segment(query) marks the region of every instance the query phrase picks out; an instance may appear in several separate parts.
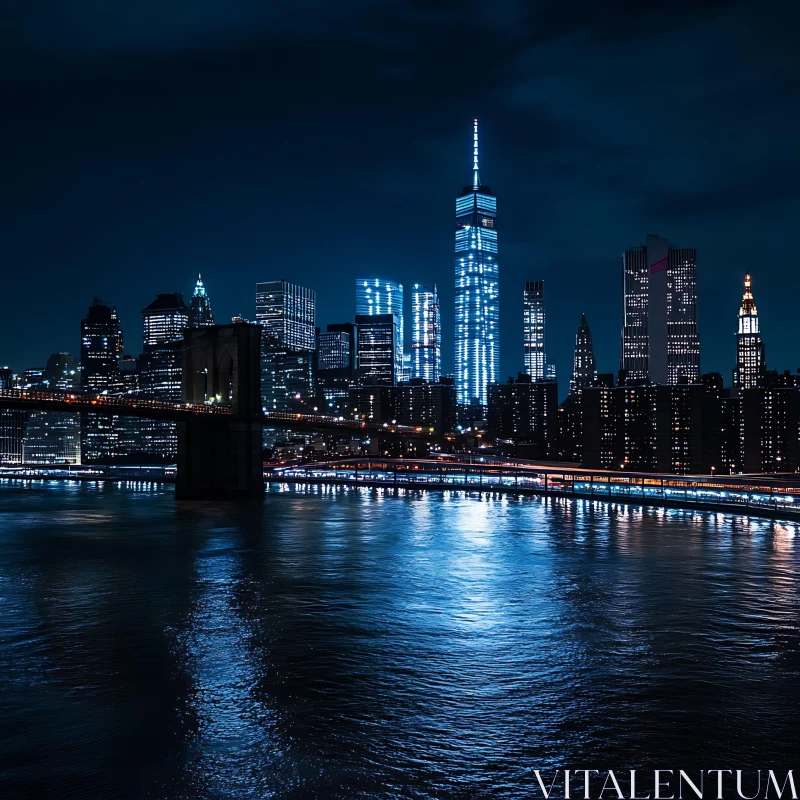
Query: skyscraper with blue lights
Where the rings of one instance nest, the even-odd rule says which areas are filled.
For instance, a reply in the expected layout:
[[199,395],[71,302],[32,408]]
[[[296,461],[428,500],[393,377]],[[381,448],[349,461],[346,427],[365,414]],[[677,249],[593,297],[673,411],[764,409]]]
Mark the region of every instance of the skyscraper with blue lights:
[[412,295],[412,378],[419,378],[432,382],[437,382],[441,374],[441,331],[438,292],[435,284],[414,284]]
[[357,278],[356,283],[356,316],[362,316],[393,315],[394,340],[392,345],[393,349],[394,370],[393,383],[397,384],[402,380],[403,372],[404,336],[403,313],[403,285],[395,282],[373,277],[374,278]]
[[478,122],[474,119],[473,136],[473,180],[471,186],[466,186],[456,200],[455,267],[455,380],[458,403],[487,405],[487,386],[497,381],[499,373],[499,274],[497,258],[498,247],[496,213],[496,198],[487,186],[481,184],[478,163]]

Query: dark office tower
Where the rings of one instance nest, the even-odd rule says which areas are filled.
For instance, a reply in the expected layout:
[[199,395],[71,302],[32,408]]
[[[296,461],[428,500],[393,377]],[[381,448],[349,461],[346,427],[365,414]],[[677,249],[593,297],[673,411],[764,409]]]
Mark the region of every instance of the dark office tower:
[[626,251],[623,255],[624,316],[621,346],[621,368],[629,384],[645,380],[657,384],[697,383],[699,379],[700,348],[696,322],[696,250],[674,248],[662,237],[648,235],[646,246]]
[[323,371],[335,369],[347,369],[350,365],[350,333],[343,331],[329,331],[324,333],[320,332],[317,338],[317,358],[318,370]]
[[404,326],[403,303],[403,286],[395,282],[373,277],[356,279],[356,315],[365,316],[385,315],[389,314],[393,316],[394,324],[394,384],[398,383],[404,378]]
[[262,384],[262,403],[266,411],[285,411],[302,406],[309,400],[313,390],[313,362],[316,340],[315,317],[315,291],[282,280],[258,283],[256,287],[256,322],[262,326],[261,378]]
[[[86,316],[81,322],[81,366],[80,383],[82,391],[91,394],[107,393],[117,394],[123,391],[123,379],[120,367],[123,354],[123,338],[121,326],[115,310],[96,297]],[[86,413],[81,415],[81,459],[83,463],[107,463],[119,455],[118,438],[120,418],[112,414]]]
[[487,405],[488,386],[499,378],[499,280],[496,199],[488,187],[481,183],[478,166],[478,122],[474,119],[473,138],[473,178],[471,186],[466,186],[456,200],[455,267],[455,382],[459,405]]
[[744,289],[741,306],[738,315],[738,330],[736,338],[737,346],[737,364],[733,374],[733,383],[736,388],[747,389],[755,387],[759,385],[766,368],[765,347],[760,335],[758,313],[752,291],[752,280],[750,275],[746,274],[744,282]]
[[346,338],[348,342],[349,350],[348,360],[345,366],[354,373],[357,367],[357,326],[353,323],[329,323],[326,327],[327,334],[346,334]]
[[355,348],[356,328],[353,323],[328,324],[326,332],[317,331],[316,370],[315,385],[317,396],[316,406],[336,415],[349,415],[347,401],[348,393],[356,384],[356,352]]
[[531,376],[532,380],[544,380],[546,375],[545,334],[545,316],[543,292],[543,280],[526,282],[523,301],[524,364],[526,374]]
[[[182,364],[182,353],[184,332],[189,326],[189,311],[180,292],[157,295],[156,299],[141,311],[143,323],[143,352],[139,359],[139,376],[138,387],[140,396],[150,399],[176,403],[181,402]],[[158,460],[173,460],[177,454],[177,428],[174,423],[146,420],[136,426],[140,433],[139,449],[148,456]]]
[[50,355],[43,373],[43,382],[48,389],[58,391],[70,391],[75,389],[78,383],[79,365],[70,353],[61,352]]
[[358,330],[357,343],[357,356],[360,383],[364,386],[389,386],[396,385],[396,352],[395,315],[388,314],[356,315],[355,321]]
[[212,326],[215,324],[210,302],[200,274],[198,274],[197,282],[190,302],[189,319],[190,327],[195,328],[208,326]]
[[696,250],[692,248],[669,248],[667,279],[667,376],[669,385],[683,383],[698,384],[700,380],[700,346],[697,324],[696,308],[697,304]]
[[122,329],[115,310],[95,297],[93,304],[89,309],[86,318],[81,321],[81,387],[85,392],[96,393],[107,391],[112,394],[121,388],[120,364],[123,353],[123,344]]
[[597,374],[591,332],[587,322],[585,314],[583,314],[577,330],[575,347],[574,352],[573,373],[570,383],[570,392],[574,393],[593,384]]
[[441,374],[441,332],[439,302],[436,284],[414,284],[412,296],[412,378],[419,378],[431,382],[437,382]]

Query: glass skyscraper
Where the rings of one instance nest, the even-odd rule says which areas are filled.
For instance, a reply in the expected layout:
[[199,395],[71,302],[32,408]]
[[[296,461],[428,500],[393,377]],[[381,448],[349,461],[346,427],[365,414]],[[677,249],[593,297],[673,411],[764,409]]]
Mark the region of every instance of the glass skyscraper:
[[[355,320],[358,332],[357,337],[357,356],[360,384],[364,386],[396,386],[402,376],[397,373],[397,334],[396,315],[386,313],[368,315],[357,314]],[[402,370],[402,359],[400,361]]]
[[689,248],[673,248],[665,238],[648,234],[646,246],[627,250],[622,257],[624,297],[624,315],[621,345],[621,367],[628,381],[649,381],[656,384],[698,383],[700,375],[700,346],[696,322],[696,250]]
[[474,119],[473,134],[473,178],[471,186],[466,186],[456,200],[455,265],[455,382],[458,403],[487,405],[488,386],[499,379],[499,275],[497,257],[498,247],[496,209],[496,198],[480,180],[478,158],[478,122]]
[[391,314],[393,318],[394,332],[393,353],[394,363],[394,372],[393,383],[397,385],[403,378],[404,328],[403,301],[403,285],[396,282],[377,278],[357,278],[356,283],[356,316],[370,316]]
[[438,382],[441,374],[441,331],[439,302],[436,284],[423,285],[414,283],[412,298],[412,377],[425,379],[430,382]]
[[530,375],[533,380],[544,380],[546,375],[545,334],[545,314],[543,292],[543,281],[526,281],[523,300],[524,365],[526,374]]
[[313,391],[313,359],[316,342],[315,313],[315,292],[284,280],[257,283],[256,290],[256,320],[262,327],[261,379],[263,408],[267,411],[285,411],[295,408],[309,399]]

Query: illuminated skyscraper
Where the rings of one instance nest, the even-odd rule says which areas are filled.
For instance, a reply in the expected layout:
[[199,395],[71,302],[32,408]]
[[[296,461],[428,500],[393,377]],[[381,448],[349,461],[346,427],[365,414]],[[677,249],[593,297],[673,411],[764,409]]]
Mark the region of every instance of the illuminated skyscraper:
[[626,251],[622,256],[624,295],[624,315],[621,345],[621,369],[626,372],[628,382],[648,380],[656,384],[698,383],[700,376],[700,347],[696,321],[696,250],[688,248],[674,248],[662,237],[648,235],[646,246]]
[[[81,365],[80,384],[83,391],[93,394],[105,393],[116,394],[123,390],[123,376],[120,368],[123,354],[123,337],[120,322],[115,310],[96,297],[86,316],[81,322]],[[112,414],[86,413],[81,415],[81,458],[84,463],[100,462],[107,463],[119,455],[118,441],[121,418]]]
[[356,283],[356,316],[393,314],[394,334],[393,352],[394,362],[394,384],[399,383],[403,377],[404,331],[403,306],[403,288],[402,284],[378,278],[357,278]]
[[355,320],[358,332],[357,337],[357,358],[361,385],[366,386],[393,386],[399,382],[397,373],[396,326],[396,315],[387,313],[367,315],[357,314]]
[[497,381],[499,369],[499,277],[497,257],[498,247],[496,213],[496,199],[487,186],[481,184],[478,165],[478,122],[474,119],[473,138],[473,180],[471,186],[466,186],[456,200],[455,264],[455,380],[458,404],[487,404],[488,385]]
[[349,391],[356,386],[356,333],[357,327],[352,323],[329,323],[326,332],[317,331],[316,372],[314,381],[317,398],[316,404],[328,409],[328,413],[343,414],[347,413],[347,399]]
[[315,291],[281,280],[256,284],[256,322],[262,326],[261,377],[262,381],[262,404],[267,411],[283,411],[291,409],[308,400],[313,390],[312,370],[316,340],[315,317]]
[[[182,395],[182,367],[184,330],[189,327],[190,313],[180,292],[157,295],[156,299],[141,311],[143,323],[143,352],[139,359],[139,392],[144,398],[180,403]],[[138,449],[147,455],[166,460],[175,458],[177,454],[177,427],[175,423],[143,419],[138,425]]]
[[577,330],[574,357],[573,375],[570,384],[570,392],[574,393],[592,384],[596,376],[596,362],[594,354],[591,332],[587,322],[585,314],[583,314]]
[[145,348],[183,339],[184,331],[189,326],[189,311],[180,292],[174,293],[158,294],[154,301],[141,311],[143,322],[143,344]]
[[765,347],[760,335],[758,313],[752,292],[752,282],[751,275],[747,274],[744,281],[744,289],[741,306],[738,314],[737,351],[737,364],[733,374],[733,382],[735,387],[745,389],[753,388],[759,385],[766,368]]
[[441,372],[441,333],[439,304],[437,288],[435,284],[424,285],[414,284],[412,300],[412,377],[424,379],[431,382],[438,382]]
[[543,280],[526,282],[523,301],[524,366],[526,374],[531,376],[532,380],[543,380],[546,376],[545,333],[545,316],[543,292]]
[[95,298],[93,304],[89,309],[86,318],[81,321],[81,388],[85,391],[96,393],[106,391],[112,393],[121,389],[122,383],[120,372],[120,364],[123,353],[122,329],[115,309]]
[[210,302],[200,274],[198,274],[198,278],[196,284],[190,304],[190,327],[195,328],[215,325]]

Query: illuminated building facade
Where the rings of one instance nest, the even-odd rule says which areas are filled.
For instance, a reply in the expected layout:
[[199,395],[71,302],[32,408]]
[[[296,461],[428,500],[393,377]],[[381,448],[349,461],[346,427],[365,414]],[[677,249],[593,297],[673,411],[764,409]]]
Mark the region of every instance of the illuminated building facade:
[[262,403],[265,411],[287,411],[303,406],[313,393],[313,365],[316,340],[315,315],[315,292],[284,280],[258,283],[256,287],[256,322],[262,326],[261,380],[262,386]]
[[[0,465],[23,463],[23,443],[26,425],[30,412],[19,409],[0,409]],[[9,367],[0,368],[0,389],[10,389],[15,388],[15,377]]]
[[577,329],[574,353],[572,378],[570,382],[570,392],[575,393],[586,387],[591,386],[596,377],[596,361],[593,349],[592,335],[584,313]]
[[748,389],[753,388],[759,385],[766,369],[765,352],[765,347],[759,331],[759,318],[752,291],[752,282],[751,275],[747,274],[744,281],[744,290],[741,305],[738,316],[738,330],[736,338],[737,348],[737,364],[733,374],[733,383],[735,388]]
[[403,365],[401,375],[401,382],[407,382],[412,379],[413,374],[412,357],[411,353],[403,353]]
[[662,237],[648,235],[646,246],[626,251],[622,257],[624,296],[624,314],[621,344],[621,367],[628,383],[647,380],[656,384],[698,383],[700,376],[700,347],[696,321],[696,250],[688,248],[674,248]]
[[534,380],[543,380],[546,376],[545,334],[545,315],[543,291],[543,281],[526,281],[523,300],[524,365],[526,374]]
[[189,323],[192,328],[211,326],[215,324],[209,298],[200,274],[199,273],[196,285],[190,302],[189,317]]
[[[24,461],[28,463],[43,464],[81,464],[80,445],[80,415],[57,412],[36,411],[31,413],[27,424],[23,446]],[[78,365],[72,355],[63,352],[52,354],[49,358],[37,387],[53,391],[74,391],[78,385]]]
[[703,431],[704,388],[698,384],[667,385],[633,384],[613,387],[595,385],[581,390],[581,403],[583,411],[582,430],[582,466],[590,468],[621,469],[643,472],[655,472],[681,474],[695,474],[702,471],[704,446]]
[[800,465],[800,375],[789,372],[766,371],[758,388],[744,389],[739,393],[741,405],[741,460],[744,473],[795,473]]
[[471,186],[466,186],[456,200],[455,265],[455,381],[458,403],[464,405],[475,404],[487,406],[489,385],[497,381],[499,372],[499,283],[496,199],[487,186],[481,184],[478,163],[478,124],[474,119],[473,136],[473,180]]
[[397,420],[400,425],[419,426],[428,429],[433,428],[436,433],[445,433],[454,431],[457,423],[455,387],[453,378],[443,377],[439,382],[430,382],[422,378],[413,378],[407,383],[399,387],[397,394]]
[[[123,354],[123,335],[119,319],[114,309],[96,298],[81,323],[80,385],[83,391],[96,394],[100,393],[117,394],[123,391],[123,378],[120,366]],[[81,458],[84,463],[105,463],[114,459],[119,453],[118,442],[120,418],[112,414],[86,413],[81,415]]]
[[[141,311],[143,323],[143,352],[139,359],[138,386],[140,397],[177,403],[181,401],[182,365],[182,355],[184,331],[189,327],[190,312],[181,293],[158,294],[154,301]],[[159,460],[171,460],[177,456],[177,427],[175,423],[149,420],[142,420],[137,426],[139,433],[139,445],[137,449],[147,456]]]
[[528,453],[532,458],[546,458],[554,452],[557,431],[558,391],[556,382],[534,380],[527,374],[519,373],[517,380],[510,377],[506,383],[489,385],[487,418],[489,435],[494,438],[529,444]]
[[377,316],[392,315],[394,327],[394,341],[393,345],[394,361],[394,372],[393,383],[398,383],[403,380],[404,328],[403,301],[403,286],[398,283],[378,278],[357,278],[356,283],[356,316]]
[[357,357],[360,383],[364,386],[391,386],[397,384],[397,336],[396,315],[388,313],[367,315],[357,314],[355,319],[358,332],[357,339]]
[[316,404],[337,415],[349,415],[347,399],[349,392],[356,384],[356,326],[352,323],[336,323],[327,325],[326,332],[317,331],[317,351],[315,385],[318,399]]
[[437,382],[441,374],[441,331],[439,301],[436,284],[414,284],[412,296],[412,378],[423,379],[430,382]]
[[318,334],[317,361],[319,370],[346,369],[351,366],[351,335],[346,331],[329,331]]
[[95,297],[93,304],[89,309],[86,317],[81,322],[81,387],[84,391],[97,393],[105,391],[112,393],[121,389],[120,363],[123,353],[123,338],[121,326],[115,310]]

